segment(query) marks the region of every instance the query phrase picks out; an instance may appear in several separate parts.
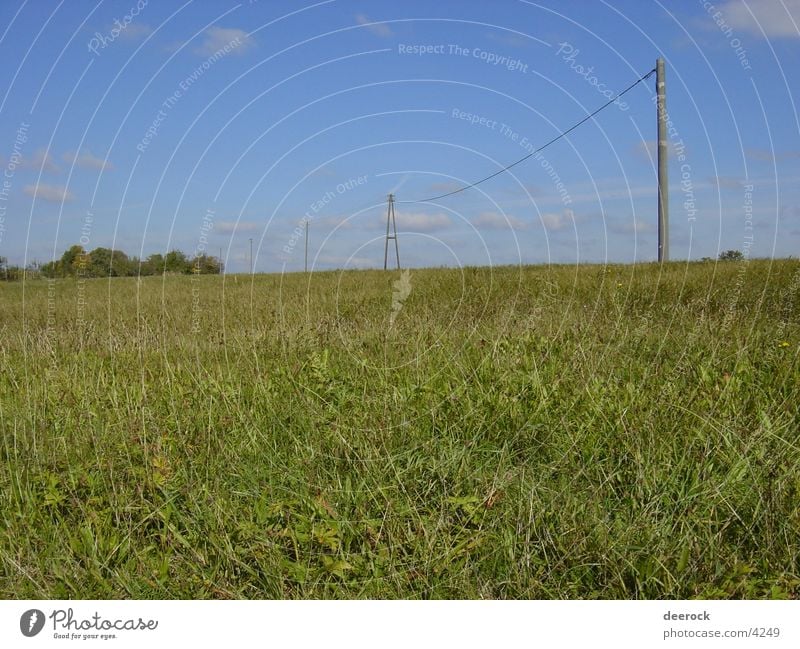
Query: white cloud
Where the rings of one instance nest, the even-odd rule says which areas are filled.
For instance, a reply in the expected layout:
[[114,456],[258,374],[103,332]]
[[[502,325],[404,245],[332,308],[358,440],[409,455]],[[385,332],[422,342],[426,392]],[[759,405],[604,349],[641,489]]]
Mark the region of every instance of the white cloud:
[[800,158],[800,150],[773,151],[765,148],[748,148],[744,150],[747,157],[758,161],[769,162],[788,160]]
[[800,37],[800,31],[798,27],[800,20],[800,0],[745,0],[728,0],[719,5],[719,9],[722,13],[726,22],[733,28],[761,36],[763,32],[768,37]]
[[44,147],[36,150],[30,158],[26,158],[21,161],[20,166],[27,169],[42,170],[49,173],[56,173],[60,172],[60,168],[55,163],[49,152]]
[[505,31],[494,31],[487,34],[488,39],[489,39],[502,44],[514,47],[524,47],[530,44],[532,40],[522,35]]
[[574,215],[573,211],[569,209],[565,209],[560,213],[546,213],[541,215],[540,218],[542,223],[547,230],[554,231],[560,230],[573,223],[574,223]]
[[23,192],[28,195],[37,198],[50,202],[68,202],[75,199],[74,195],[65,188],[67,187],[50,185],[40,183],[36,185],[28,185],[23,188]]
[[366,14],[360,13],[355,16],[356,22],[360,25],[364,25],[372,33],[383,38],[391,37],[393,34],[390,28],[385,23],[376,23],[369,17]]
[[228,221],[222,220],[214,222],[213,231],[222,234],[228,234],[236,232],[240,233],[245,232],[254,232],[260,230],[260,226],[257,222],[243,221]]
[[194,52],[203,56],[212,56],[226,47],[230,48],[230,53],[240,55],[255,46],[255,40],[244,30],[233,28],[224,28],[215,26],[205,30],[205,39],[201,45]]
[[79,155],[72,151],[65,152],[62,156],[62,159],[69,164],[72,164],[81,168],[100,170],[111,170],[115,167],[112,162],[95,156],[88,150],[85,150]]
[[620,223],[619,222],[611,223],[608,227],[609,231],[613,233],[624,234],[632,234],[634,233],[641,234],[653,232],[655,228],[653,224],[648,222],[636,219],[638,220],[628,221]]
[[153,29],[149,25],[135,22],[131,22],[123,29],[119,31],[119,37],[121,40],[134,41],[145,37],[152,33]]
[[446,182],[440,182],[432,183],[427,190],[431,193],[447,193],[455,191],[462,188],[465,185],[454,182]]
[[446,214],[442,213],[429,214],[423,213],[398,212],[396,214],[396,219],[398,230],[410,230],[420,232],[431,231],[447,227],[451,225],[451,220]]
[[640,158],[646,160],[655,160],[657,153],[657,142],[654,140],[648,140],[646,141],[640,141],[635,144],[633,148],[633,153]]
[[335,171],[332,166],[326,165],[322,165],[322,166],[310,173],[312,177],[325,177],[327,178],[334,177],[337,175]]
[[727,176],[713,176],[708,179],[711,185],[719,188],[720,189],[739,189],[743,188],[743,182],[738,178]]
[[[357,217],[350,215],[330,215],[328,216],[316,216],[310,220],[310,227],[333,230],[334,229],[342,230],[359,229],[363,227],[362,223],[357,221]],[[382,216],[382,226],[380,220],[376,221],[373,219],[368,227],[381,227],[385,228],[385,212]],[[303,225],[303,221],[297,221],[293,227]]]
[[479,229],[489,230],[493,229],[498,230],[506,230],[510,229],[517,230],[522,230],[527,228],[528,224],[513,215],[506,215],[491,211],[487,211],[481,213],[472,219],[472,224]]

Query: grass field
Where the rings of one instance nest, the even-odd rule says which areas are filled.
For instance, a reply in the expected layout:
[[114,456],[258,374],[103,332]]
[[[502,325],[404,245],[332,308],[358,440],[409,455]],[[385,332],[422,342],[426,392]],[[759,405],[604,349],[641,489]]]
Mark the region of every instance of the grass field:
[[659,265],[412,270],[403,281],[399,272],[357,271],[286,275],[35,281],[0,285],[0,517],[0,597],[11,598],[784,598],[800,594],[800,261],[789,260]]

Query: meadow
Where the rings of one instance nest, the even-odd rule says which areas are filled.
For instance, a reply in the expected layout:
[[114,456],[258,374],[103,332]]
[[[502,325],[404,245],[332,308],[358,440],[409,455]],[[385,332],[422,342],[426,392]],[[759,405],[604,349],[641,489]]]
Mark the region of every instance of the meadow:
[[408,272],[357,271],[280,275],[37,280],[0,285],[0,597],[22,598],[797,598],[800,583],[800,261],[754,260],[745,262],[433,269]]

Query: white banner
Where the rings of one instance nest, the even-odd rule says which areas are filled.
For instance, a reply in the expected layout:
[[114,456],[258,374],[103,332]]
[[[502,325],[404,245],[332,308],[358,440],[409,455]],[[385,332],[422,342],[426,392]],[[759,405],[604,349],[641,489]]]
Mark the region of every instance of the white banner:
[[640,649],[653,646],[800,647],[800,604],[796,602],[664,601],[637,602],[617,601],[432,601],[75,601],[0,601],[0,647],[143,647],[224,646],[235,647],[313,647],[318,649],[396,647],[558,647],[562,646],[632,648]]

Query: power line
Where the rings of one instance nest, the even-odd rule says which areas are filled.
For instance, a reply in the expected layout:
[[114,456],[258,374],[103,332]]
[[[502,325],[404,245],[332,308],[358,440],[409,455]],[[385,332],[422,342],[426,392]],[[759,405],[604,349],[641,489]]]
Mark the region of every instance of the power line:
[[640,83],[646,80],[656,72],[656,68],[654,68],[615,96],[606,103],[585,117],[575,124],[529,154],[506,166],[498,171],[475,182],[453,191],[424,199],[395,201],[397,203],[423,203],[442,199],[467,190],[483,183],[507,171],[539,153],[577,128],[581,125],[595,116],[635,87]]

